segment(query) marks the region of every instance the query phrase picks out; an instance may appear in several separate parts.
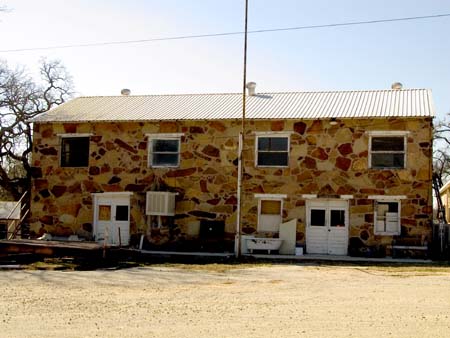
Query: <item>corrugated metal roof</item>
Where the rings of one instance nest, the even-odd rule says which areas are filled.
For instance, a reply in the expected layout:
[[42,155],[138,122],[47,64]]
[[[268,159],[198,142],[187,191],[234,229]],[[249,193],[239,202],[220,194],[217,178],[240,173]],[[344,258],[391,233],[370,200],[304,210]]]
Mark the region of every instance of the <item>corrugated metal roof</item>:
[[[304,92],[262,93],[247,97],[246,118],[251,119],[305,119],[340,118],[376,118],[399,117],[433,117],[435,113],[431,92],[427,89],[406,89],[402,90],[335,91],[323,92]],[[190,94],[182,95],[111,96],[80,97],[65,103],[34,119],[35,122],[138,121],[157,120],[197,120],[240,119],[242,115],[242,94]]]

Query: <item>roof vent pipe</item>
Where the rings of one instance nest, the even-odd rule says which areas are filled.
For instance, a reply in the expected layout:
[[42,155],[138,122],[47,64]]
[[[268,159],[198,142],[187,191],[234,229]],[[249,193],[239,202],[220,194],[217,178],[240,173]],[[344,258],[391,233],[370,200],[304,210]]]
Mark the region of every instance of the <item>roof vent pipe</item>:
[[402,83],[398,82],[394,82],[391,86],[392,89],[395,90],[401,90],[403,87]]
[[130,89],[122,89],[121,91],[121,95],[126,96],[130,95],[131,92]]
[[246,85],[247,90],[248,88],[248,94],[249,96],[253,96],[256,95],[255,91],[256,87],[256,83],[254,82],[249,82]]

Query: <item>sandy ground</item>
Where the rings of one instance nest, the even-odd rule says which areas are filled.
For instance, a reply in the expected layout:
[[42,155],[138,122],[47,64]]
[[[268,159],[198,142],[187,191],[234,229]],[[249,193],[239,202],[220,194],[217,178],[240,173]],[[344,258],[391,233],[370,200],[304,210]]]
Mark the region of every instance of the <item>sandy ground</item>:
[[221,271],[224,266],[197,267],[167,266],[144,267],[119,270],[73,271],[0,271],[0,337],[197,337],[431,337],[450,337],[450,268],[431,269],[427,268],[388,268],[345,266],[284,265],[250,266]]

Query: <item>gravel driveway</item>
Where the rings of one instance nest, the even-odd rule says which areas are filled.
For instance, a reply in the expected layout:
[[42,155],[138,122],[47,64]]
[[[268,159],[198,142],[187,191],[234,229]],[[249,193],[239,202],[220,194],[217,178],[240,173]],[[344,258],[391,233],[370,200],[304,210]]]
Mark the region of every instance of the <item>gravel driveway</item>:
[[78,271],[34,271],[28,270],[0,271],[0,337],[9,337],[196,337],[434,337],[450,337],[450,268],[427,268],[295,265],[253,265],[231,266],[216,265],[196,266],[172,266],[166,265],[114,270]]

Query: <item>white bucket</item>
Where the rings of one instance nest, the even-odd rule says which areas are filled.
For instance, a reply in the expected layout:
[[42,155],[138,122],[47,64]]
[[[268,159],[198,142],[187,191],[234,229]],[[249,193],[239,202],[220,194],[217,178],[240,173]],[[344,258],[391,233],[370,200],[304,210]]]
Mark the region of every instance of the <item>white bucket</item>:
[[295,255],[298,256],[302,256],[303,254],[303,247],[296,247],[295,250]]

